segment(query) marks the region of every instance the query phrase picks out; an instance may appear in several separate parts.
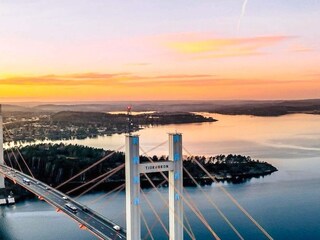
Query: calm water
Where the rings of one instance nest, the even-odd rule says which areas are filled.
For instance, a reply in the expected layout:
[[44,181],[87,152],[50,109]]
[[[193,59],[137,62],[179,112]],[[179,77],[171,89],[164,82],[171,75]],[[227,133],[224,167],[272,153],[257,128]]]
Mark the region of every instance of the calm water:
[[[213,115],[207,114],[219,120],[214,123],[192,124],[162,126],[144,129],[139,132],[142,149],[148,150],[166,140],[168,132],[182,132],[185,147],[193,154],[207,155],[226,154],[231,153],[249,155],[253,158],[268,161],[277,167],[279,171],[263,178],[254,179],[241,184],[222,184],[241,204],[275,239],[320,239],[320,116],[299,114],[279,117],[261,117]],[[0,224],[0,239],[96,239],[87,232],[78,229],[77,224],[45,203],[33,200],[23,202],[13,206],[0,208],[1,217]],[[203,188],[207,192],[246,239],[264,239],[262,235],[255,227],[230,201],[216,186],[212,185]],[[237,239],[235,235],[197,188],[187,188],[186,190],[197,205],[217,234],[223,239]],[[100,201],[90,206],[124,226],[125,195],[123,192]],[[124,135],[118,135],[110,137],[100,137],[96,139],[76,140],[64,142],[75,143],[108,149],[115,149],[124,144]],[[197,239],[212,239],[210,233],[190,210],[186,207],[185,211]],[[154,190],[144,190],[149,199],[153,202],[163,218],[165,222],[168,214],[158,196]],[[151,226],[155,218],[145,202],[141,202],[148,222]],[[158,223],[153,232],[156,239],[168,239]],[[97,193],[84,196],[80,201],[87,202],[96,198],[104,193]],[[167,154],[166,144],[151,152],[150,154]],[[167,189],[159,190],[167,198]],[[147,232],[144,228],[142,236]]]

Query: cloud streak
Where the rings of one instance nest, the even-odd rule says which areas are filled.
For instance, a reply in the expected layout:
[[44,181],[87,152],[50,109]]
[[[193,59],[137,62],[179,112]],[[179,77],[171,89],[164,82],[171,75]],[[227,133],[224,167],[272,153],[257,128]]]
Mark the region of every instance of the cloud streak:
[[198,87],[228,86],[251,85],[290,84],[309,83],[316,82],[319,80],[284,80],[280,81],[264,79],[248,79],[222,78],[221,76],[206,74],[183,74],[161,75],[148,76],[136,75],[129,73],[118,73],[114,74],[98,73],[78,73],[80,74],[58,75],[50,75],[26,77],[13,77],[0,79],[0,86],[6,86],[10,85],[15,86],[26,86],[59,87],[83,87],[87,86],[102,87],[161,87],[165,86]]
[[0,79],[0,85],[20,85],[28,86],[26,85],[49,86],[100,86],[123,85],[135,85],[146,84],[144,85],[159,83],[157,84],[166,83],[170,83],[175,82],[183,84],[185,82],[190,82],[195,81],[202,80],[215,77],[215,75],[206,74],[200,75],[202,74],[183,74],[161,75],[149,76],[135,75],[131,73],[117,73],[113,74],[101,73],[81,73],[79,74],[57,75],[27,76],[20,76],[4,78]]
[[263,49],[268,48],[275,45],[293,38],[295,38],[291,36],[278,36],[264,36],[260,37],[240,38],[212,38],[199,40],[171,41],[166,45],[175,52],[179,54],[186,54],[193,55],[192,58],[221,58],[226,57],[247,56],[260,55],[264,54]]

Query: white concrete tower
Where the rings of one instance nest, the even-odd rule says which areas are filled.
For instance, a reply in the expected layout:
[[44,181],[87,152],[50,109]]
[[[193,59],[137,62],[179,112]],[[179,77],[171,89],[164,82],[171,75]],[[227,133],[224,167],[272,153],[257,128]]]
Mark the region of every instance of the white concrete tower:
[[140,207],[140,183],[139,162],[140,164],[139,155],[139,137],[135,135],[130,135],[126,135],[125,165],[126,191],[126,222],[127,240],[141,240],[141,230]]
[[[2,107],[0,103],[0,164],[4,164],[4,160],[3,143],[3,124],[2,111]],[[1,174],[0,179],[0,189],[6,188],[5,187],[4,182],[4,178]]]
[[130,135],[130,134],[126,136],[125,171],[126,175],[126,217],[127,239],[130,240],[141,240],[140,199],[140,174],[169,171],[169,220],[170,240],[183,240],[183,205],[181,195],[183,191],[182,139],[182,135],[177,133],[173,134],[169,134],[169,161],[161,161],[144,163],[140,163],[139,156],[139,137]]
[[169,133],[169,161],[173,162],[173,170],[169,172],[169,228],[170,240],[183,240],[183,204],[181,195],[183,192],[183,169],[182,146],[182,135],[177,133]]

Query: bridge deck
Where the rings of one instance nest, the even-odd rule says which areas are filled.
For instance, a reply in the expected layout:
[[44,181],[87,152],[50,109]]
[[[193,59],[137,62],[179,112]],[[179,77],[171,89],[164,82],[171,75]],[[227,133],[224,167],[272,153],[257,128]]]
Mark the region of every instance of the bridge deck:
[[[122,227],[118,232],[112,227],[116,225],[111,220],[107,219],[98,213],[69,197],[68,196],[66,200],[62,198],[66,195],[42,182],[39,181],[17,170],[4,165],[0,165],[0,173],[9,179],[16,183],[20,185],[24,188],[33,193],[41,199],[52,205],[58,210],[63,212],[72,218],[82,226],[97,236],[102,239],[111,239],[109,240],[122,239],[120,240],[126,239],[126,232]],[[66,207],[66,203],[70,203],[78,208],[75,213],[67,208]],[[22,179],[26,178],[30,180],[30,184],[26,184]]]

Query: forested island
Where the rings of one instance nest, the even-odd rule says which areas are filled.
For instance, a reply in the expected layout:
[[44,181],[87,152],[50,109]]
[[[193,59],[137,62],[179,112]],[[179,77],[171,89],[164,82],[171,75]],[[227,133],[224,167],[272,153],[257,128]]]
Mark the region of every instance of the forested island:
[[[65,181],[102,158],[114,151],[92,148],[78,145],[50,144],[40,144],[21,147],[20,151],[34,175],[36,179],[44,182],[54,187]],[[258,177],[270,174],[278,170],[269,163],[254,160],[247,156],[235,155],[230,154],[228,155],[220,155],[212,157],[198,156],[185,157],[183,165],[200,184],[212,184],[212,181],[194,161],[196,160],[219,181],[227,181],[235,183],[240,183],[254,177]],[[61,190],[66,192],[95,178],[123,164],[125,160],[125,156],[123,152],[115,152],[112,156],[64,186]],[[104,190],[111,189],[124,183],[125,179],[125,172],[124,168],[99,185],[98,190]],[[5,151],[5,160],[8,165],[20,169],[14,157],[18,159],[23,172],[28,173],[27,167],[23,163],[20,155],[14,149]],[[30,195],[24,190],[18,187],[8,180],[6,180],[7,187],[13,191],[17,196],[26,195]],[[149,173],[149,177],[158,184],[165,179],[158,173]],[[194,186],[195,185],[187,174],[184,173],[184,185]],[[168,160],[166,156],[151,156],[153,162]],[[145,177],[141,175],[141,180],[142,186],[150,187],[150,185]],[[140,162],[149,162],[148,156],[140,156]],[[85,187],[74,193],[78,194],[86,190]],[[96,181],[86,187],[92,186]]]
[[128,116],[127,114],[113,114],[100,112],[61,111],[63,112],[52,113],[30,114],[21,115],[21,113],[10,115],[5,115],[6,127],[11,134],[6,139],[17,141],[31,141],[48,139],[49,140],[61,140],[78,139],[93,138],[99,136],[127,133],[129,129],[129,121],[130,123],[130,131],[137,131],[148,126],[172,124],[193,123],[212,122],[217,121],[210,117],[205,117],[201,115],[187,112],[163,112],[143,113],[135,115]]

